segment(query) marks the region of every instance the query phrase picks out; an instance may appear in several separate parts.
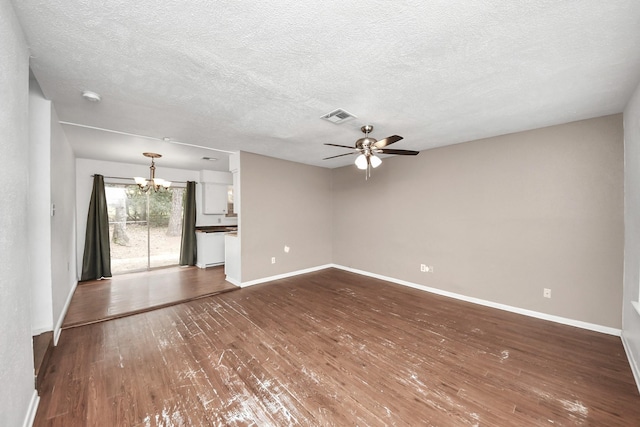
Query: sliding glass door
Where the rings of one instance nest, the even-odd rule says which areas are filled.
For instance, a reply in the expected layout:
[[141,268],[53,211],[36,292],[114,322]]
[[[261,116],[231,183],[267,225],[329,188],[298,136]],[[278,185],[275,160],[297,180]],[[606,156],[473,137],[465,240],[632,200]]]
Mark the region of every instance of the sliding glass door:
[[178,265],[182,224],[182,208],[184,188],[171,188],[167,191],[154,192],[153,190],[146,193],[141,192],[137,185],[105,184],[105,188],[108,207],[110,230],[111,267],[114,274],[145,270],[167,266]]

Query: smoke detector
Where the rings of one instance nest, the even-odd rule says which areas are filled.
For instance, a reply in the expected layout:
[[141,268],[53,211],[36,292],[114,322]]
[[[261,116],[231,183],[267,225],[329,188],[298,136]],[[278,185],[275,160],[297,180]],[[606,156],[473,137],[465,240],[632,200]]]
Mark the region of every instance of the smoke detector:
[[97,102],[101,101],[101,97],[98,93],[91,91],[85,90],[82,92],[82,96],[87,100],[93,102]]
[[329,121],[335,124],[340,124],[352,119],[356,118],[356,116],[342,109],[337,109],[320,117],[325,120]]

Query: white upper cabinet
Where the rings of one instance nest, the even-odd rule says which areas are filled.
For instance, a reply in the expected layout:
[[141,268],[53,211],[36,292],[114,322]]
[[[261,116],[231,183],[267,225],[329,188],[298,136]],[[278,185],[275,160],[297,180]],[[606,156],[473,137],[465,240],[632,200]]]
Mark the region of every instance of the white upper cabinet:
[[203,214],[226,214],[228,207],[228,184],[207,183],[203,183]]
[[201,210],[202,214],[209,215],[226,215],[228,213],[228,197],[229,199],[228,188],[233,184],[232,174],[228,172],[202,170],[200,173],[200,179],[202,203]]

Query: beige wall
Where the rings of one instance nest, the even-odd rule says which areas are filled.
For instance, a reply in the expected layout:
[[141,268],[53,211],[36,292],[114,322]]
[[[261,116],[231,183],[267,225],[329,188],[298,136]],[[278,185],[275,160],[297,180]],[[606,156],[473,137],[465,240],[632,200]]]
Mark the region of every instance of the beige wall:
[[[350,166],[333,170],[333,263],[497,303],[614,328],[621,328],[623,225],[623,140],[622,115],[615,115],[424,151],[416,157],[388,157],[367,182],[362,171]],[[420,263],[434,266],[434,273],[420,273]],[[552,299],[542,298],[543,288],[552,289]]]
[[625,253],[624,280],[624,293],[622,302],[623,318],[623,337],[625,344],[638,385],[640,388],[640,313],[632,306],[631,301],[638,302],[640,297],[640,146],[640,84],[624,112],[625,158]]
[[[324,265],[331,262],[331,170],[243,152],[240,159],[242,171],[241,186],[242,203],[240,216],[242,263],[241,282],[246,282]],[[284,253],[284,245],[290,246],[290,253]],[[276,264],[271,263],[271,257],[276,257]]]

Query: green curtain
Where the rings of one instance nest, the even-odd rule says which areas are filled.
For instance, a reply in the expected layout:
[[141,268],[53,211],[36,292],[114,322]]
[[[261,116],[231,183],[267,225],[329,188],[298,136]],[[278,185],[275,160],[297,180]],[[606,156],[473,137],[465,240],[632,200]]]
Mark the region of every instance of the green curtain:
[[192,266],[196,264],[197,256],[196,235],[195,231],[196,223],[196,182],[192,181],[188,181],[186,187],[184,207],[181,245],[180,256],[180,265],[188,265]]
[[106,277],[111,277],[109,226],[106,198],[104,186],[104,176],[96,174],[94,177],[93,187],[88,214],[86,232],[81,281],[94,280]]

